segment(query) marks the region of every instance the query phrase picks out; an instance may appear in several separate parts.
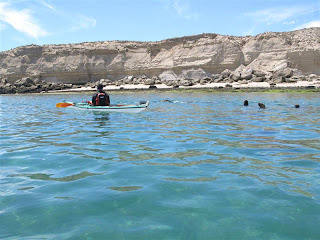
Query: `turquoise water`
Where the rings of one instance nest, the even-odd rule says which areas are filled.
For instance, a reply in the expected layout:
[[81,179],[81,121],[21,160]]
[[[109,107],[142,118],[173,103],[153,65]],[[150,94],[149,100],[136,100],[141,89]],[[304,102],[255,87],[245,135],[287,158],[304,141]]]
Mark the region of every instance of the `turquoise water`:
[[[320,140],[320,96],[316,93],[217,93],[142,92],[136,93],[111,93],[111,102],[116,103],[131,103],[150,99],[150,108],[138,114],[111,113],[107,114],[73,110],[69,108],[56,108],[55,104],[63,100],[74,101],[90,100],[90,95],[81,94],[57,95],[2,95],[0,111],[0,239],[248,239],[320,239]],[[257,102],[263,102],[267,109],[258,109]],[[250,101],[247,108],[242,105],[246,98]],[[294,108],[294,104],[301,104],[299,109]],[[166,98],[175,102],[162,102]]]

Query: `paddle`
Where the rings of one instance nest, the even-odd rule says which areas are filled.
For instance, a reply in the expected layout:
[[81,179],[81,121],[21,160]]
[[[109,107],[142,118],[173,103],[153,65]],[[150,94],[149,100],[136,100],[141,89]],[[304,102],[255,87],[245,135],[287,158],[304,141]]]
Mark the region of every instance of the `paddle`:
[[67,107],[75,105],[71,103],[61,102],[62,103],[58,103],[57,102],[56,107],[62,107],[64,108]]

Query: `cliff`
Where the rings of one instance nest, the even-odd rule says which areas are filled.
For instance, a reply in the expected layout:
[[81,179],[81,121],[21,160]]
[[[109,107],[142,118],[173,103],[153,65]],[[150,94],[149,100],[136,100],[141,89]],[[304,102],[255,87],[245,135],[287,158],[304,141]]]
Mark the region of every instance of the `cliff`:
[[79,43],[75,44],[43,45],[44,46],[32,45],[24,46],[0,53],[0,76],[5,78],[12,83],[23,77],[36,78],[47,82],[81,84],[92,82],[102,79],[109,79],[113,81],[129,76],[147,76],[151,78],[160,75],[168,69],[178,76],[186,70],[201,69],[210,75],[220,73],[227,69],[232,71],[240,67],[263,72],[267,74],[285,67],[293,69],[305,74],[320,74],[320,28],[310,28],[289,32],[269,32],[253,36],[238,37],[214,34],[205,34],[169,39],[157,42],[109,41]]

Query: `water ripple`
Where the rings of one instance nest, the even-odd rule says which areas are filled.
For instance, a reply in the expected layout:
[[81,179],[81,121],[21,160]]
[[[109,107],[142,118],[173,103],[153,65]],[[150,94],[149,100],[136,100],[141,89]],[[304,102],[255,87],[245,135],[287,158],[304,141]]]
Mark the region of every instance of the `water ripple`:
[[[78,101],[90,99],[90,95],[36,95],[0,96],[0,100],[13,105],[2,104],[0,110],[0,179],[1,183],[0,198],[0,222],[3,227],[0,236],[4,239],[35,239],[43,237],[49,239],[67,238],[122,239],[209,239],[213,236],[218,239],[317,239],[320,233],[317,224],[320,220],[320,202],[319,173],[320,169],[319,118],[320,100],[318,94],[196,93],[182,93],[149,92],[141,94],[131,93],[112,93],[113,103],[136,102],[142,98],[151,101],[150,108],[139,114],[110,114],[83,112],[70,109],[56,109],[54,104],[63,100]],[[267,109],[258,109],[257,102],[265,102]],[[242,106],[244,98],[249,100],[249,107]],[[294,104],[300,104],[301,108],[295,109]],[[78,225],[73,231],[68,226]],[[172,102],[162,102],[169,98]]]

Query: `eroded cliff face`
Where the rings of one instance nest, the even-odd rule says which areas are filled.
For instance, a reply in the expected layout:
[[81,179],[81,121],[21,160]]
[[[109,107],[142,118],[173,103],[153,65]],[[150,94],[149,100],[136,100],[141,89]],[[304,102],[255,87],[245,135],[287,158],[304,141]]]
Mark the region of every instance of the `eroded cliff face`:
[[27,76],[50,82],[80,84],[101,79],[117,80],[129,75],[138,76],[145,75],[149,77],[158,76],[168,69],[179,75],[184,70],[200,68],[212,75],[220,73],[226,69],[235,70],[240,66],[269,73],[285,66],[300,71],[305,74],[315,73],[320,75],[320,28],[310,28],[291,32],[277,33],[268,32],[255,36],[238,37],[213,34],[205,34],[165,40],[157,42],[137,42],[121,41],[91,42],[75,44],[45,45],[41,46],[35,45],[24,46],[0,53],[0,77],[6,77],[10,83]]

